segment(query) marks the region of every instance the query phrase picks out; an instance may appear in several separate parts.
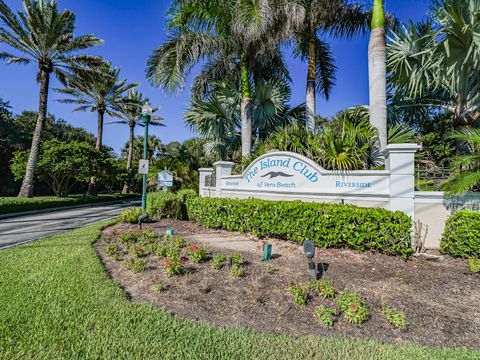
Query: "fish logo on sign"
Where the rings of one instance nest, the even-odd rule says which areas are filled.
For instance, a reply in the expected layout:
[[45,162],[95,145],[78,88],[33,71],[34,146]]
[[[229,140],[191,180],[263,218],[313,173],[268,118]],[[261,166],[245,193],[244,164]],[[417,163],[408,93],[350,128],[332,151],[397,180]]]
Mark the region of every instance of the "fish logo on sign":
[[283,172],[276,172],[272,171],[268,173],[260,177],[263,177],[261,178],[269,177],[269,179],[273,179],[279,177],[293,177],[294,175],[287,174]]

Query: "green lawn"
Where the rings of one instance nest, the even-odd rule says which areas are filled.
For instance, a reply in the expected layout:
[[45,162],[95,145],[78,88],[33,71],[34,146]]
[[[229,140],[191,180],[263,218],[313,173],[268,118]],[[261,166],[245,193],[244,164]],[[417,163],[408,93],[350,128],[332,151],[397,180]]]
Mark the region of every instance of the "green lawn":
[[60,207],[81,205],[114,201],[131,199],[133,198],[138,199],[140,198],[138,194],[130,194],[126,195],[118,194],[102,194],[97,196],[72,195],[67,198],[60,198],[55,196],[51,196],[30,198],[4,197],[0,197],[0,214],[6,214],[26,211]]
[[431,349],[402,345],[383,344],[372,341],[363,341],[334,337],[315,337],[299,338],[262,334],[251,331],[218,328],[180,320],[153,306],[129,303],[125,293],[106,274],[92,246],[99,233],[102,223],[23,246],[0,251],[0,359],[32,358],[43,359],[101,358],[170,359],[323,359],[479,359],[480,353],[472,350],[455,349]]

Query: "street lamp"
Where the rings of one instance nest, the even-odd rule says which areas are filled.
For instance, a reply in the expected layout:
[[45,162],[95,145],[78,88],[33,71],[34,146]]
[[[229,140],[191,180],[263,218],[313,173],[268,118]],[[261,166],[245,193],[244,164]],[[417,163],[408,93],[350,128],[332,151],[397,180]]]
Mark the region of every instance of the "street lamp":
[[[148,161],[148,128],[151,118],[153,111],[153,109],[147,101],[142,108],[142,118],[144,126],[144,155],[143,159]],[[147,196],[147,174],[143,174],[142,202],[142,209],[145,213],[146,210]]]

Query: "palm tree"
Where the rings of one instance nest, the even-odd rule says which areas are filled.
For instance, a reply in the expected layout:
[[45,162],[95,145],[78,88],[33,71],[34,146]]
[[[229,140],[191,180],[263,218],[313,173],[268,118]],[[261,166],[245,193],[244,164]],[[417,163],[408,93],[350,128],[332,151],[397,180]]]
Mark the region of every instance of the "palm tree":
[[458,141],[465,143],[465,146],[469,148],[469,154],[460,155],[453,159],[453,173],[450,179],[445,182],[442,186],[445,191],[450,194],[458,194],[470,190],[478,189],[480,182],[480,129],[471,128],[473,129],[465,129],[462,131],[458,131],[453,134],[452,138]]
[[[148,98],[144,98],[142,94],[134,89],[129,90],[127,95],[119,104],[118,109],[121,120],[110,122],[112,123],[128,125],[130,130],[129,135],[129,143],[126,169],[131,171],[133,156],[133,146],[135,135],[135,128],[137,124],[142,127],[144,126],[143,122],[140,118],[142,111],[142,106],[150,100]],[[153,126],[166,126],[161,122],[165,119],[161,117],[153,116],[149,124]],[[128,184],[125,184],[122,192],[125,194],[129,192]],[[155,112],[159,110],[158,106],[152,110]]]
[[[97,123],[98,129],[96,143],[96,149],[101,150],[103,134],[104,116],[117,117],[121,116],[118,110],[126,92],[138,86],[138,84],[127,84],[127,79],[119,80],[120,69],[111,67],[111,63],[105,63],[94,68],[81,69],[75,70],[73,74],[67,77],[65,81],[65,87],[60,89],[56,89],[56,91],[69,97],[59,102],[80,105],[72,111],[86,111],[97,112]],[[92,176],[88,192],[91,195],[96,194],[96,176]]]
[[307,119],[307,130],[314,131],[314,119],[316,112],[316,94],[322,94],[328,100],[331,90],[334,85],[336,69],[329,44],[321,39],[320,33],[328,33],[337,37],[352,37],[355,33],[365,31],[370,14],[363,12],[360,6],[351,4],[344,0],[296,0],[287,2],[287,14],[293,31],[295,43],[295,55],[308,63],[306,97]]
[[[240,106],[241,122],[242,155],[247,156],[251,153],[252,139],[252,79],[273,75],[287,77],[278,46],[279,42],[286,37],[282,25],[282,13],[279,9],[278,0],[247,1],[229,0],[224,1],[208,0],[176,0],[170,10],[172,17],[169,24],[172,34],[171,38],[150,56],[147,66],[147,77],[155,84],[169,91],[174,91],[184,86],[187,75],[193,66],[203,59],[207,59],[195,81],[193,89],[197,96],[208,91],[210,82],[227,77],[235,70],[240,71],[239,81],[241,92],[241,102]],[[276,68],[271,67],[272,63],[278,64]]]
[[51,74],[61,79],[65,78],[68,72],[80,65],[98,63],[99,59],[95,57],[81,54],[79,52],[88,48],[101,44],[101,40],[92,35],[86,35],[75,37],[73,33],[75,26],[75,15],[67,9],[59,12],[56,1],[38,0],[23,0],[24,11],[15,15],[8,7],[3,0],[0,0],[0,19],[4,24],[0,29],[0,41],[17,50],[18,54],[0,52],[0,59],[5,60],[7,64],[23,64],[36,63],[38,70],[37,80],[40,84],[39,110],[28,162],[19,197],[32,197],[34,193],[34,183],[35,171],[39,155],[42,131],[47,114],[47,107]]
[[370,122],[373,127],[377,129],[380,146],[381,151],[387,146],[388,137],[387,128],[387,113],[386,70],[386,50],[385,21],[385,15],[384,11],[383,0],[374,0],[368,56],[370,100]]

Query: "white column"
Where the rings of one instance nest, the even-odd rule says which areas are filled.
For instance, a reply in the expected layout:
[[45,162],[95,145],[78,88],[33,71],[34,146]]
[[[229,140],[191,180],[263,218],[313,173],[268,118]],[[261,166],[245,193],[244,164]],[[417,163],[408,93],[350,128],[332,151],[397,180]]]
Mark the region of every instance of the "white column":
[[222,183],[222,177],[226,176],[230,176],[232,173],[232,169],[235,164],[232,162],[222,161],[221,161],[214,163],[214,164],[216,176],[216,197],[222,197],[221,189]]
[[422,147],[415,144],[393,144],[387,146],[383,153],[385,156],[385,167],[390,173],[389,189],[390,191],[390,211],[396,211],[401,210],[411,217],[413,222],[415,218],[415,203],[414,199],[415,193],[414,189],[415,183],[415,153]]
[[202,198],[204,194],[202,190],[203,189],[206,187],[206,177],[212,175],[214,170],[211,168],[200,168],[199,170],[198,168],[199,176],[199,194]]

